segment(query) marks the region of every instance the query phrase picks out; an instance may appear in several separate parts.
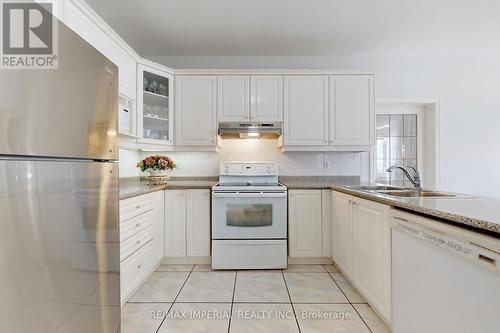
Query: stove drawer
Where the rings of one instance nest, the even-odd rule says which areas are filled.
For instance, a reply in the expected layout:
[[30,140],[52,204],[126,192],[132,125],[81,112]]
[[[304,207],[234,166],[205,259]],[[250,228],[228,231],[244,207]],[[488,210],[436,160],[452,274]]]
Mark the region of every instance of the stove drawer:
[[287,240],[212,240],[212,269],[282,269],[287,267]]

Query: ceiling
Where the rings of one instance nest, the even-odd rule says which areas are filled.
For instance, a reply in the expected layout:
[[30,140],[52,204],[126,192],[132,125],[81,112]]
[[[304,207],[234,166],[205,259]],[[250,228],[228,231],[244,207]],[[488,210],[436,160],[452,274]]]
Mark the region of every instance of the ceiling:
[[500,55],[500,1],[495,0],[266,0],[87,0],[85,1],[142,56],[323,56],[356,55],[433,55]]

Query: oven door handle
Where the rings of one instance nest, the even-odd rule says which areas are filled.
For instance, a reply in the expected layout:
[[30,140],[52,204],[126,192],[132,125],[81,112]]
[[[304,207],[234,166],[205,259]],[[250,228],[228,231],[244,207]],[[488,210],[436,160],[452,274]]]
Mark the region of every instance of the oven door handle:
[[215,198],[280,198],[287,197],[287,193],[285,192],[254,192],[250,193],[238,192],[212,192],[212,197]]

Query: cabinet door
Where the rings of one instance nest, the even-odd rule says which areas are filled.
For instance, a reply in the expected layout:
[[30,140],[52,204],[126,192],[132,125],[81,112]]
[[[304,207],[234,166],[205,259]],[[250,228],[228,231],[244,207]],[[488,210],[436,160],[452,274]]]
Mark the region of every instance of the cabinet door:
[[332,256],[334,261],[344,273],[350,276],[352,275],[352,253],[353,249],[352,242],[353,237],[352,224],[351,196],[336,192],[332,192],[332,250],[333,254]]
[[[78,2],[68,1],[60,1],[61,5],[57,8],[62,10],[63,20],[66,25],[118,66],[119,70],[119,93],[135,101],[136,87],[136,62],[133,56],[124,48],[120,46],[121,42],[114,39],[89,17],[89,12],[84,9]],[[101,18],[94,18],[99,20]]]
[[374,80],[372,75],[340,75],[340,76],[330,76],[330,144],[335,145],[370,145],[374,144],[375,127],[374,92]]
[[328,130],[329,126],[328,121],[328,76],[285,76],[284,81],[284,145],[294,146],[307,146],[311,145],[316,146],[328,145]]
[[209,190],[187,190],[187,203],[186,224],[187,228],[186,232],[187,240],[187,256],[198,257],[210,256],[210,194]]
[[321,190],[289,190],[289,252],[291,257],[322,257],[322,219]]
[[153,265],[157,265],[161,262],[165,255],[165,202],[164,191],[153,192],[153,206],[154,204],[153,213]]
[[173,93],[173,76],[165,72],[140,64],[138,67],[138,90],[137,94],[138,98],[138,134],[140,142],[149,144],[170,145],[173,143],[173,103],[172,99]]
[[251,107],[250,120],[257,122],[281,122],[283,119],[283,76],[267,76],[263,75],[261,76],[251,76]]
[[166,190],[165,193],[165,257],[186,257],[186,190]]
[[354,282],[370,304],[390,322],[391,318],[390,312],[391,290],[390,227],[387,206],[356,198],[353,207],[353,278]]
[[215,76],[177,76],[176,81],[176,111],[175,115],[176,121],[176,145],[215,146],[216,142],[216,83],[217,81]]
[[217,76],[218,88],[217,110],[218,122],[236,122],[240,121],[245,122],[249,120],[250,97],[249,98],[250,90],[250,80],[249,76]]

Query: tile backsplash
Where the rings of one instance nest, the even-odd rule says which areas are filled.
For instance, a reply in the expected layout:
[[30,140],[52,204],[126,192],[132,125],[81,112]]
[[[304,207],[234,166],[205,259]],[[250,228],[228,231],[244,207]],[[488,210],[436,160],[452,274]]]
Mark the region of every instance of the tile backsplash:
[[[293,176],[293,175],[308,176],[360,176],[362,181],[369,181],[369,158],[368,153],[350,152],[281,152],[277,145],[277,140],[255,140],[223,139],[219,144],[218,152],[167,152],[163,153],[174,159],[178,165],[178,169],[173,172],[172,176],[217,176],[219,172],[219,162],[224,161],[272,161],[278,163],[280,175]],[[133,177],[142,175],[135,166],[138,161],[148,155],[156,154],[156,152],[149,152],[120,150],[120,177]]]

